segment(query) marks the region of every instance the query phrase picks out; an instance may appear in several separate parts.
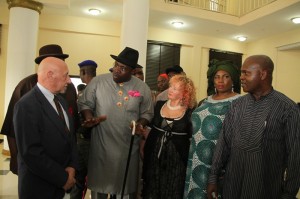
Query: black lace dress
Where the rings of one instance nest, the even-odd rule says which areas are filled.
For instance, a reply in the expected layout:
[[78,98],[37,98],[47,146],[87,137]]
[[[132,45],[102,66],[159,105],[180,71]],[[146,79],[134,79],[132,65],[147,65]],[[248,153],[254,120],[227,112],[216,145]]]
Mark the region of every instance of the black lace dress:
[[161,109],[165,103],[165,101],[158,101],[155,108],[154,117],[151,124],[152,129],[149,134],[145,145],[144,152],[143,177],[144,179],[143,198],[148,199],[161,199],[159,198],[168,199],[183,199],[186,170],[189,148],[190,143],[189,139],[192,131],[192,127],[190,118],[192,110],[189,109],[179,118],[172,119],[168,118],[164,118],[161,114]]

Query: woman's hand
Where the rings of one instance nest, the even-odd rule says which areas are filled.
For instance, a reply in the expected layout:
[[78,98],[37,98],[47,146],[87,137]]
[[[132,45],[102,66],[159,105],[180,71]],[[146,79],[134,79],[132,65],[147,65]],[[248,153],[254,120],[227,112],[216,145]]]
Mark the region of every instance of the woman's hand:
[[210,199],[218,198],[218,196],[217,185],[215,184],[208,184],[207,189],[207,198]]

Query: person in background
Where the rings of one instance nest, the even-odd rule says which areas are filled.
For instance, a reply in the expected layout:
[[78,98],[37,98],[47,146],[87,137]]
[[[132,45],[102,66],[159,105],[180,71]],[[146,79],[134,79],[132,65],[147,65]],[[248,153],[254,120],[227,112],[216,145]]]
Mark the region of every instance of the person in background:
[[77,163],[77,155],[73,121],[72,116],[68,113],[66,101],[57,94],[64,93],[67,89],[67,85],[71,83],[66,63],[62,60],[54,57],[48,57],[42,60],[38,68],[38,81],[36,85],[17,102],[14,108],[13,122],[18,150],[18,191],[20,199],[38,198],[49,199],[62,199],[65,195],[75,184],[75,171]]
[[[193,111],[192,116],[193,131],[189,153],[188,165],[186,174],[185,191],[184,198],[188,199],[197,198],[207,198],[206,193],[207,182],[213,154],[222,126],[223,121],[227,112],[228,111],[233,100],[237,99],[240,95],[238,95],[240,83],[239,77],[240,73],[237,67],[231,61],[219,61],[210,66],[207,72],[207,75],[209,83],[213,84],[215,89],[215,93],[209,96]],[[222,197],[220,193],[218,197]],[[222,190],[218,189],[219,193]]]
[[168,92],[168,101],[158,101],[155,107],[154,117],[150,125],[151,129],[150,133],[147,135],[146,130],[143,135],[146,140],[144,151],[144,168],[143,175],[144,179],[143,196],[144,199],[156,199],[163,198],[182,199],[183,197],[185,176],[188,154],[190,143],[190,139],[192,132],[192,126],[190,118],[193,109],[196,105],[195,88],[192,80],[183,75],[175,75],[170,80]]
[[[168,80],[169,79],[175,75],[178,74],[185,74],[185,73],[182,68],[178,65],[174,65],[173,67],[167,68],[165,72],[168,76]],[[168,91],[166,88],[166,90],[157,95],[156,99],[156,103],[158,101],[164,101],[168,100]]]
[[96,75],[96,71],[97,67],[98,66],[96,62],[92,60],[85,60],[78,64],[78,65],[80,69],[80,75],[81,81],[87,85]]
[[143,67],[141,65],[137,64],[136,68],[133,70],[132,75],[142,80],[143,82],[144,80],[144,76]]
[[157,78],[157,91],[153,90],[152,93],[152,98],[154,103],[154,107],[157,100],[156,99],[159,94],[168,89],[169,85],[168,84],[168,79],[169,81],[167,74],[163,73],[164,74],[160,74]]
[[230,109],[227,113],[223,123],[223,127],[214,152],[210,174],[208,179],[207,194],[208,199],[212,199],[214,194],[218,198],[218,189],[217,182],[223,168],[225,168],[225,173],[223,181],[223,198],[238,199],[272,199],[295,198],[300,186],[300,158],[299,154],[300,148],[300,112],[295,102],[283,94],[273,89],[272,84],[272,75],[274,68],[274,63],[267,55],[254,55],[247,58],[242,65],[240,78],[242,87],[247,94],[233,101]]
[[[103,74],[93,78],[84,91],[83,95],[78,101],[81,112],[85,119],[83,126],[89,127],[93,127],[91,137],[91,143],[88,168],[88,187],[91,191],[92,199],[106,199],[108,194],[117,195],[121,195],[131,137],[132,137],[132,130],[130,127],[132,121],[136,121],[136,132],[140,133],[153,117],[153,107],[150,88],[142,81],[132,76],[132,70],[136,68],[139,55],[138,51],[127,46],[118,56],[110,55],[115,61],[112,73]],[[130,166],[128,170],[127,180],[124,193],[129,199],[136,198],[138,181],[139,165],[139,135],[135,135],[135,138],[132,147]]]
[[[168,75],[164,73],[162,74],[160,74],[157,79],[157,85],[158,91],[153,91],[151,92],[152,96],[152,99],[155,107],[156,101],[156,97],[162,92],[168,89],[169,85],[168,79]],[[140,145],[140,154],[143,159],[143,157],[145,140],[141,140]],[[150,130],[150,128],[147,129]]]
[[[78,161],[78,169],[76,175],[76,184],[73,188],[70,194],[70,198],[73,199],[80,199],[84,198],[85,195],[87,190],[86,182],[86,178],[87,174],[89,153],[91,134],[91,128],[87,128],[83,126],[80,126],[77,131],[77,139]],[[80,75],[81,81],[87,85],[89,84],[92,79],[96,76],[97,63],[95,61],[91,60],[85,60],[78,64],[78,65],[80,69]],[[78,91],[79,98],[78,96],[78,99],[82,96],[82,92],[80,96]],[[81,123],[83,122],[82,115],[80,118],[82,119]]]
[[82,96],[83,92],[86,87],[86,84],[79,84],[77,87],[77,94],[78,92],[77,96],[79,97]]
[[185,76],[185,73],[181,66],[177,65],[172,66],[174,67],[167,68],[165,72],[168,76],[169,79],[175,75],[178,74],[184,74]]
[[[13,91],[8,107],[1,131],[1,133],[7,136],[11,158],[10,159],[10,169],[13,173],[17,175],[18,171],[18,167],[17,158],[18,151],[15,138],[15,134],[13,124],[13,110],[15,105],[21,97],[31,90],[36,84],[38,79],[38,74],[32,74],[20,81]],[[79,120],[77,104],[77,98],[76,89],[72,83],[69,84],[65,93],[61,94],[66,100],[68,103],[68,111],[73,117],[75,129],[79,126]],[[35,63],[38,64],[44,59],[48,57],[55,57],[64,60],[70,56],[63,53],[61,46],[54,44],[51,44],[43,46],[39,49],[39,56],[35,58]]]
[[169,79],[167,74],[165,73],[161,74],[160,74],[157,79],[157,82],[158,94],[164,91],[168,88],[169,84],[168,86],[168,81]]

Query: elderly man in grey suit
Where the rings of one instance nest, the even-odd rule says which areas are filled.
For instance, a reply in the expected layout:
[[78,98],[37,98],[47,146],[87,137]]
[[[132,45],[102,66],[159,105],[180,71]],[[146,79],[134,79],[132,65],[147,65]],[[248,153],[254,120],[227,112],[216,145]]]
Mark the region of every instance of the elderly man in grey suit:
[[13,120],[16,137],[17,145],[19,151],[18,156],[18,171],[19,175],[18,182],[19,199],[30,199],[34,198],[53,199],[60,199],[64,197],[65,193],[75,184],[76,152],[76,145],[73,132],[74,130],[72,118],[68,113],[66,103],[62,97],[55,95],[60,93],[64,93],[71,82],[68,72],[68,68],[66,64],[63,60],[53,57],[48,57],[43,60],[39,66],[38,71],[38,83],[34,88],[21,98],[15,107]]

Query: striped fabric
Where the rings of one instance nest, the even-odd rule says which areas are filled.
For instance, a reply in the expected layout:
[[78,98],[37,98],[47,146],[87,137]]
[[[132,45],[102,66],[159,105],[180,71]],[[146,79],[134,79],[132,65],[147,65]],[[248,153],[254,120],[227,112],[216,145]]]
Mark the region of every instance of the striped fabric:
[[[280,92],[274,91],[256,101],[252,95],[248,94],[238,99],[232,103],[231,109],[228,113],[225,118],[222,132],[218,141],[214,155],[209,179],[209,183],[215,184],[218,174],[225,165],[226,171],[224,179],[223,196],[224,199],[266,199],[295,198],[300,185],[300,114],[299,109],[296,104]],[[284,173],[286,170],[286,180],[284,180]]]

